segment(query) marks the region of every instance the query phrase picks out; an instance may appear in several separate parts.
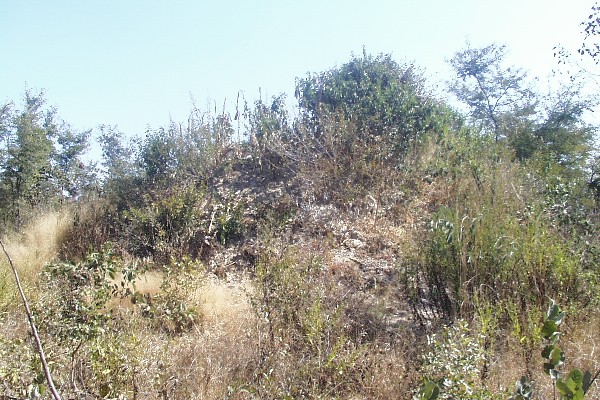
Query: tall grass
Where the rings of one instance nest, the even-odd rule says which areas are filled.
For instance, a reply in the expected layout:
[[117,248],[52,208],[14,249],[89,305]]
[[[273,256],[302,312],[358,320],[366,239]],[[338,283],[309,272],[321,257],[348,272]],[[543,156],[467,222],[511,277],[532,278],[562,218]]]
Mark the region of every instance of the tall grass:
[[[40,215],[23,228],[21,232],[10,232],[3,238],[6,248],[17,268],[21,280],[26,290],[32,289],[34,285],[38,280],[39,274],[47,262],[55,258],[59,252],[63,237],[69,228],[72,221],[72,214],[70,208],[59,212],[52,212]],[[5,310],[13,306],[16,301],[16,285],[7,261],[3,256],[0,260],[0,310]]]

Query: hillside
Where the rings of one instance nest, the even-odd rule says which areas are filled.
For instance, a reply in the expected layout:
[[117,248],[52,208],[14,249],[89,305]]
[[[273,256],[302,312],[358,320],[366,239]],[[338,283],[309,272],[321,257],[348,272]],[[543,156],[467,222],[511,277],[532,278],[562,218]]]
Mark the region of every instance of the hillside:
[[[192,111],[186,127],[179,123],[148,134],[143,140],[128,146],[119,133],[107,128],[102,132],[104,179],[64,199],[64,190],[41,208],[36,196],[10,192],[19,208],[3,207],[3,218],[17,228],[3,237],[23,276],[58,391],[66,398],[199,399],[343,398],[348,399],[433,398],[417,392],[426,381],[438,384],[441,398],[509,398],[522,375],[536,383],[534,398],[552,398],[553,383],[543,370],[548,302],[553,298],[565,312],[560,344],[566,356],[564,365],[555,364],[556,371],[600,370],[596,345],[600,332],[600,271],[599,198],[595,180],[593,129],[582,121],[577,97],[536,114],[497,110],[479,120],[464,116],[429,94],[414,66],[396,64],[389,56],[362,55],[337,68],[298,81],[299,116],[290,118],[282,96],[245,106],[246,140],[235,141],[232,117]],[[0,278],[0,395],[9,398],[51,398],[5,263]],[[587,398],[599,398],[598,381],[587,388]],[[63,182],[88,182],[78,178],[66,167]],[[60,180],[38,181],[38,190]],[[49,229],[53,208],[62,210]]]

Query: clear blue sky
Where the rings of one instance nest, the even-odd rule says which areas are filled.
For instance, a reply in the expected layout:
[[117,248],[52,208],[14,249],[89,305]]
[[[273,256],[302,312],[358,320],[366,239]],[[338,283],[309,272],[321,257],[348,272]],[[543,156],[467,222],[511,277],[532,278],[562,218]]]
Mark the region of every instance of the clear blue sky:
[[445,61],[468,40],[475,46],[493,43],[506,44],[510,51],[510,62],[530,70],[533,75],[545,76],[556,64],[552,54],[552,47],[562,43],[574,51],[581,39],[579,23],[588,15],[594,1],[574,0],[512,0],[496,1],[474,0],[361,0],[330,1],[324,0],[292,1],[120,0],[0,0],[0,104],[12,100],[18,105],[26,87],[34,90],[45,89],[49,104],[57,107],[59,116],[79,130],[94,128],[100,124],[116,125],[128,135],[142,135],[148,126],[154,129],[168,124],[169,120],[186,121],[192,95],[200,107],[207,106],[209,98],[221,107],[225,99],[232,106],[240,89],[250,101],[257,99],[260,87],[264,97],[284,92],[293,94],[295,77],[325,70],[348,61],[352,52],[360,54],[364,45],[368,53],[391,53],[397,61],[414,61],[435,79],[443,81],[449,72]]

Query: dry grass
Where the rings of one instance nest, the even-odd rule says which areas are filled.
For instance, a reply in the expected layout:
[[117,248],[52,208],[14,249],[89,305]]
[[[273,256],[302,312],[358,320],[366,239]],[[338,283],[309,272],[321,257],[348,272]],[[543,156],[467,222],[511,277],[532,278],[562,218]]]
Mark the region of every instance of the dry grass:
[[[71,214],[68,209],[60,212],[51,212],[40,216],[23,229],[22,233],[14,232],[5,236],[2,240],[19,274],[20,279],[25,289],[30,296],[34,294],[31,289],[38,279],[39,274],[46,263],[54,259],[58,254],[59,248],[62,242],[62,238],[72,222]],[[17,293],[13,275],[4,254],[0,258],[0,311],[15,304]]]
[[190,331],[176,337],[155,333],[138,324],[136,335],[140,342],[138,346],[141,350],[139,368],[136,378],[139,391],[138,398],[153,399],[209,399],[224,398],[240,384],[249,380],[258,361],[256,340],[257,335],[255,315],[251,309],[247,293],[250,289],[247,280],[233,284],[213,279],[209,279],[191,295],[190,303],[201,307],[202,323]]
[[[258,381],[263,385],[283,385],[297,375],[303,360],[290,358],[303,356],[301,352],[292,353],[283,345],[277,350],[290,357],[273,356],[277,370],[271,375],[275,381],[271,382],[262,377],[260,341],[266,337],[250,301],[253,291],[253,283],[250,279],[222,280],[199,273],[186,295],[187,303],[198,309],[201,317],[196,325],[180,334],[173,335],[153,329],[127,299],[110,303],[119,315],[119,340],[124,340],[123,346],[116,346],[134,370],[128,392],[122,393],[127,398],[160,399],[249,399],[260,398],[244,389]],[[339,398],[366,399],[410,398],[421,380],[415,367],[420,356],[419,339],[410,335],[410,329],[395,328],[395,340],[386,341],[375,339],[359,349],[353,363],[347,391],[330,394]],[[24,235],[7,237],[6,244],[28,286],[32,288],[44,263],[56,257],[61,236],[69,222],[68,214],[52,214],[39,219]],[[387,252],[396,247],[403,249],[418,245],[415,238],[407,237],[420,222],[411,219],[408,210],[405,218],[394,222],[382,219],[374,225],[372,216],[362,215],[354,218],[355,234],[367,247],[356,247],[356,251],[375,252],[394,265],[396,256],[401,257],[402,253]],[[599,359],[600,315],[577,320],[567,317],[569,328],[561,342],[567,356],[566,370],[576,367],[598,370]],[[525,371],[525,361],[515,347],[508,347],[491,367],[487,387],[493,391],[512,390],[514,383]],[[9,314],[0,315],[0,335],[7,338],[26,337],[26,327],[13,308]],[[151,271],[136,278],[136,291],[153,296],[161,294],[164,276],[161,272]],[[550,380],[541,371],[541,357],[536,349],[532,362],[534,366],[533,377],[539,398],[551,398]],[[335,264],[330,253],[332,263],[326,265],[338,288],[345,281],[337,276],[359,273],[344,263]],[[600,400],[600,389],[597,384],[587,398]],[[360,313],[373,310],[362,309],[357,302],[353,308]],[[328,252],[319,250],[327,263]],[[0,300],[6,299],[6,291],[1,291]]]

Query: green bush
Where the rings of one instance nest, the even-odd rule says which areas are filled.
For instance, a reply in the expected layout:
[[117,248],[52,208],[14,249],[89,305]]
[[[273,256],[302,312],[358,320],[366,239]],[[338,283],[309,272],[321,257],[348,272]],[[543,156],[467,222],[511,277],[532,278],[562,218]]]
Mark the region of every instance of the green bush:
[[440,207],[433,214],[430,228],[419,254],[405,263],[405,272],[412,288],[412,300],[419,303],[424,297],[431,302],[436,311],[447,317],[473,317],[476,306],[476,297],[494,303],[512,301],[521,306],[521,312],[540,307],[547,297],[553,297],[565,304],[589,304],[596,292],[597,278],[594,278],[594,269],[581,262],[581,243],[565,233],[549,210],[544,194],[537,191],[537,178],[512,161],[501,148],[492,144],[488,139],[470,140],[464,135],[453,134],[445,136],[437,148],[442,158],[433,157],[423,168],[440,184],[445,184],[448,188]]
[[485,338],[473,336],[467,323],[463,320],[457,320],[452,325],[444,327],[439,334],[428,335],[427,346],[422,362],[422,374],[427,377],[428,381],[434,383],[439,389],[439,399],[489,399],[494,397],[482,387],[481,374],[487,355],[483,343]]
[[155,329],[174,336],[188,331],[201,321],[202,316],[197,308],[190,303],[201,282],[200,275],[203,271],[202,265],[187,256],[180,260],[172,259],[170,263],[163,268],[164,276],[158,293],[151,295],[135,292],[132,296],[132,301],[139,306],[143,316],[150,320]]
[[144,197],[143,206],[130,209],[124,213],[129,250],[135,255],[140,257],[151,256],[159,263],[167,263],[172,256],[178,258],[188,254],[197,256],[201,254],[204,246],[204,236],[207,229],[207,211],[206,206],[208,202],[205,188],[192,185],[175,187],[168,191],[159,191],[147,193]]

